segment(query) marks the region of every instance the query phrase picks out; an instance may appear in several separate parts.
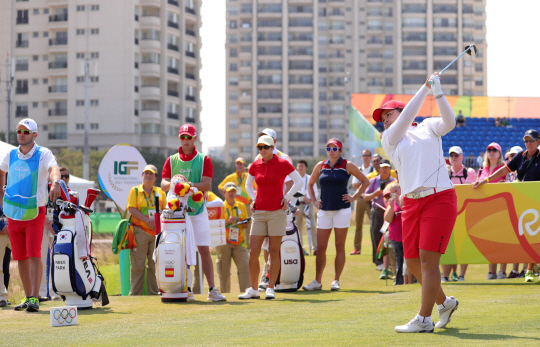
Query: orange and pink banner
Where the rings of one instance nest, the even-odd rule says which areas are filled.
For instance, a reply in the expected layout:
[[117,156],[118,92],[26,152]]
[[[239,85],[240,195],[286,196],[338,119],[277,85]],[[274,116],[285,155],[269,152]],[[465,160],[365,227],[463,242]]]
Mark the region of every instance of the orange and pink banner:
[[[492,117],[526,118],[537,117],[531,114],[530,110],[536,110],[540,109],[540,98],[524,97],[498,97],[476,96],[446,96],[456,116],[460,110],[465,117],[482,118]],[[375,123],[371,116],[373,111],[377,108],[381,107],[384,103],[390,100],[397,100],[407,103],[411,100],[414,95],[408,94],[352,94],[351,104],[360,114],[364,115],[369,122]],[[418,115],[423,117],[440,116],[435,99],[432,95],[428,95]]]
[[473,190],[471,185],[456,185],[458,212],[456,223],[446,252],[441,259],[441,264],[473,264],[506,263],[540,263],[540,223],[539,219],[540,205],[540,182],[517,182],[513,183],[487,184]]

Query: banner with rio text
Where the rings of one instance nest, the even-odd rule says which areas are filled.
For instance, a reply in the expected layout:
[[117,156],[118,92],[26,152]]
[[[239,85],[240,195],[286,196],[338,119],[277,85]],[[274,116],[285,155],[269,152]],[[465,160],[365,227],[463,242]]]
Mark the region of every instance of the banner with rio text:
[[445,254],[441,258],[441,264],[536,263],[540,263],[540,223],[539,219],[540,203],[540,182],[515,182],[511,183],[485,184],[474,190],[471,185],[456,185],[457,203],[457,220]]

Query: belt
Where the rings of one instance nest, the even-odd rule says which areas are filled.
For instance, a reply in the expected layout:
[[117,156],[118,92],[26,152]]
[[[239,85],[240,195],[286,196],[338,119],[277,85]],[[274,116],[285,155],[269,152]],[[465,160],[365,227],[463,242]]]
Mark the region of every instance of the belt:
[[452,187],[449,187],[445,188],[434,188],[418,192],[415,192],[406,194],[406,197],[412,199],[418,199],[426,197],[434,194],[440,192],[451,189],[453,189]]

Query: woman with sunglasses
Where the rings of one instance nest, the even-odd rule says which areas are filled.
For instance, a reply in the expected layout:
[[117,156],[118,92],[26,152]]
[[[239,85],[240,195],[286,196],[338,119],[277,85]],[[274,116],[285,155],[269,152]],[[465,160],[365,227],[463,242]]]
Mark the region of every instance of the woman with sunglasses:
[[[302,289],[309,291],[322,290],[322,277],[326,262],[326,253],[329,239],[333,228],[335,232],[336,257],[335,262],[335,275],[331,285],[331,291],[341,290],[339,280],[345,264],[345,243],[351,219],[351,203],[359,198],[369,185],[369,181],[356,165],[341,157],[343,146],[339,139],[330,139],[326,145],[328,159],[317,164],[314,168],[308,183],[308,191],[311,196],[316,197],[314,187],[318,179],[321,187],[321,195],[320,200],[314,199],[313,203],[319,210],[317,221],[317,243],[316,268],[316,278]],[[351,175],[357,178],[361,184],[353,195],[349,195],[347,188],[348,182]]]
[[[246,182],[246,190],[252,201],[250,206],[253,212],[249,246],[250,247],[249,262],[250,283],[251,287],[246,289],[245,293],[239,296],[239,299],[259,299],[258,282],[260,269],[259,258],[263,242],[267,236],[269,240],[270,265],[269,272],[269,283],[266,289],[266,299],[275,299],[274,286],[278,276],[281,262],[280,257],[280,249],[282,237],[286,235],[286,212],[290,198],[302,187],[303,181],[300,175],[294,168],[290,162],[274,154],[274,141],[271,136],[263,135],[257,140],[257,148],[261,157],[251,164]],[[295,183],[284,196],[283,190],[285,179],[288,175]],[[253,188],[254,181],[257,185],[257,196]]]
[[[452,130],[456,124],[455,115],[443,93],[438,74],[434,72],[406,106],[401,102],[393,100],[387,102],[373,112],[373,119],[378,122],[383,122],[385,130],[382,135],[382,146],[398,170],[403,199],[402,232],[404,251],[407,267],[422,285],[422,296],[420,309],[417,315],[407,324],[395,327],[395,331],[400,333],[433,332],[434,327],[442,328],[447,325],[453,312],[457,309],[458,301],[453,297],[446,297],[442,288],[439,268],[441,254],[445,253],[457,217],[457,197],[447,171],[442,145],[442,137]],[[413,123],[431,88],[441,116],[426,119],[420,124]],[[440,319],[436,326],[431,319],[431,313],[436,302]]]
[[[478,175],[476,182],[479,182],[484,180],[492,174],[505,166],[503,158],[502,150],[499,144],[494,142],[489,144],[486,151],[484,156],[483,167],[479,170]],[[500,264],[500,270],[497,275],[497,264],[489,264],[488,269],[487,280],[499,279],[503,279],[507,277],[506,272],[507,264]],[[490,179],[487,183],[494,183],[505,182],[505,175],[496,179]]]

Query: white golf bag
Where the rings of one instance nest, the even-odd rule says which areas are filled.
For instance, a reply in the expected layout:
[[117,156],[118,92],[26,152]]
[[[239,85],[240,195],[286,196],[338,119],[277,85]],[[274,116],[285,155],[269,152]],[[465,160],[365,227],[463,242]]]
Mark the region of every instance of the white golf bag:
[[301,241],[301,237],[294,221],[295,219],[293,215],[299,206],[304,207],[298,203],[298,199],[304,196],[300,193],[296,193],[291,199],[287,211],[287,224],[286,235],[282,239],[280,250],[281,265],[279,275],[275,285],[275,291],[282,292],[296,291],[302,286],[304,277],[305,265],[305,259]]
[[[157,283],[162,293],[161,298],[162,302],[187,301],[188,295],[188,287],[190,287],[192,280],[192,274],[187,265],[195,265],[196,261],[194,237],[193,236],[193,229],[187,213],[192,210],[187,203],[188,197],[197,192],[197,188],[191,188],[185,195],[179,196],[175,194],[172,188],[167,197],[168,206],[172,208],[171,201],[178,200],[174,211],[170,209],[165,209],[159,214],[161,219],[160,232],[156,238],[155,245],[154,258],[156,266],[156,273]],[[178,183],[173,178],[173,184]]]
[[[58,199],[56,211],[58,215],[58,221],[62,226],[55,236],[52,250],[51,273],[53,290],[63,298],[67,306],[76,306],[81,309],[92,308],[94,299],[104,306],[108,304],[108,299],[103,281],[103,277],[91,258],[91,251],[92,230],[89,215],[92,211],[84,206],[79,206],[66,200]],[[93,190],[97,192],[93,199],[99,194],[99,190]]]

